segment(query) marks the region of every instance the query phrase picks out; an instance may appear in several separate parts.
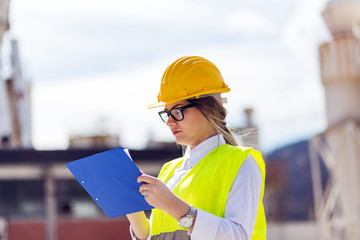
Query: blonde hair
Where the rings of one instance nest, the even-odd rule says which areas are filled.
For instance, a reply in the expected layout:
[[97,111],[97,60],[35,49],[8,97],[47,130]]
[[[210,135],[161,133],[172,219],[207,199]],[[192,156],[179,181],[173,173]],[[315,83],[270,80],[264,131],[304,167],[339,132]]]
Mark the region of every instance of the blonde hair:
[[226,143],[230,145],[237,146],[238,146],[238,144],[234,136],[230,130],[226,125],[226,121],[225,120],[227,113],[227,111],[223,105],[217,100],[214,97],[210,96],[209,97],[205,97],[197,99],[188,99],[187,101],[195,104],[195,106],[204,116],[212,125],[214,127],[218,134],[222,134],[224,137]]

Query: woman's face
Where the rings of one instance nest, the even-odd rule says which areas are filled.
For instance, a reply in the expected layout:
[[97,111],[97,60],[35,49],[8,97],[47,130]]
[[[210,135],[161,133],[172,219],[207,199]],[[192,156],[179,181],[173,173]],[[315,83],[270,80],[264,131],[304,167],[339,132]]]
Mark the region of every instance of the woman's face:
[[[189,145],[192,150],[195,147],[200,143],[210,137],[216,134],[216,131],[208,120],[204,116],[196,107],[192,107],[183,110],[184,119],[180,121],[175,121],[170,115],[166,123],[175,137],[177,143],[184,145]],[[189,101],[183,100],[165,106],[165,110],[168,111],[176,107],[180,107],[185,106],[189,104]]]

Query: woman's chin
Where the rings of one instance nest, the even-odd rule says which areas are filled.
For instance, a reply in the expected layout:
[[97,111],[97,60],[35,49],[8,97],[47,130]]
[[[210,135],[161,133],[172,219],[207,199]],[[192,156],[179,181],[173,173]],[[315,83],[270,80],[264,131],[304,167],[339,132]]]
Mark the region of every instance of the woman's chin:
[[180,137],[175,137],[175,140],[177,144],[182,145],[188,145],[188,144],[185,140]]

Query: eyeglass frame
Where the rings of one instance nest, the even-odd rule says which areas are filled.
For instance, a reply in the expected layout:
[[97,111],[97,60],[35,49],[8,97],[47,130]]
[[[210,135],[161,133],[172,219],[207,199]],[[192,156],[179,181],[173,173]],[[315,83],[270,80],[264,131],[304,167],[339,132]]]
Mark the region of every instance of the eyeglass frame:
[[[170,115],[175,121],[182,121],[184,119],[184,115],[183,110],[197,106],[196,105],[196,103],[190,103],[190,104],[183,106],[179,107],[175,107],[169,110],[170,111],[164,110],[158,112],[158,113],[161,119],[165,124],[168,121],[165,121],[161,115],[161,114],[166,113],[169,120]],[[176,109],[176,110],[180,110],[182,117],[182,118],[178,120],[174,116],[171,112],[172,111]]]

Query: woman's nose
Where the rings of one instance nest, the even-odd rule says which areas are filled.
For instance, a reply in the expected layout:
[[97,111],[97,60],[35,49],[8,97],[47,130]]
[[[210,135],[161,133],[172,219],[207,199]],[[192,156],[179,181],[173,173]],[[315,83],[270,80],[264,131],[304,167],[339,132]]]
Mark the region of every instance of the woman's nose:
[[175,125],[175,121],[176,122],[170,114],[166,123],[167,126],[171,126]]

